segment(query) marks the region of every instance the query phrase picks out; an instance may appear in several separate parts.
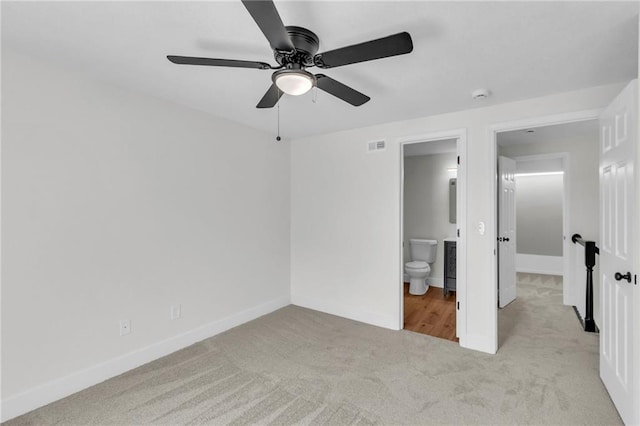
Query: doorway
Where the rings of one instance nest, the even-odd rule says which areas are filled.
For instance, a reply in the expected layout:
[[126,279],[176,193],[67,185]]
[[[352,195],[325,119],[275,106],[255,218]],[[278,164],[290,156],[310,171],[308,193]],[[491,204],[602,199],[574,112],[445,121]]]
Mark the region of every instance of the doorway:
[[[517,291],[522,288],[526,297],[554,294],[547,302],[575,306],[578,314],[584,316],[585,278],[582,274],[584,258],[579,258],[578,250],[571,242],[571,235],[575,233],[586,234],[588,239],[597,240],[599,231],[598,147],[599,135],[597,113],[588,112],[578,119],[561,122],[523,124],[495,132],[496,155],[512,158],[517,166],[514,174],[515,186],[515,241],[516,251],[512,274]],[[499,329],[506,322],[498,321],[499,346],[503,344],[509,335],[508,330]],[[524,300],[509,309],[528,309],[524,305],[530,304],[540,306],[539,301]],[[497,264],[501,263],[501,235],[496,235]],[[510,279],[499,274],[497,278],[496,290],[500,299],[502,281]],[[501,206],[496,206],[496,221],[500,216]],[[504,312],[499,309],[498,317]]]
[[401,235],[400,247],[401,255],[400,275],[401,307],[400,328],[457,342],[463,336],[466,329],[462,309],[466,287],[466,240],[464,236],[466,217],[466,186],[464,164],[464,154],[466,150],[466,130],[424,136],[400,141],[401,167],[400,209]]

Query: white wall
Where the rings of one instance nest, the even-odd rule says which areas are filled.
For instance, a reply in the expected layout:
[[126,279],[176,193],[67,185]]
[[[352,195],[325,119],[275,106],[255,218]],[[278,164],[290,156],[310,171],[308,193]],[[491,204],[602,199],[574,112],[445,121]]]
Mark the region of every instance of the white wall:
[[448,237],[454,237],[456,226],[449,223],[449,179],[456,176],[447,170],[456,167],[456,153],[449,153],[421,156],[410,156],[404,158],[404,236],[404,255],[403,264],[411,260],[409,238],[423,238],[438,240],[436,260],[431,266],[431,273],[427,280],[430,285],[443,287],[444,259],[444,239]]
[[[273,136],[163,101],[120,90],[2,49],[2,394],[5,419],[163,354],[289,303],[290,153],[288,142],[275,143]],[[120,319],[131,319],[132,333],[120,338],[118,325]],[[182,319],[170,321],[169,310],[172,303],[182,304]]]
[[[401,277],[399,243],[402,237],[400,229],[400,164],[399,139],[452,129],[468,128],[468,154],[462,161],[468,161],[467,237],[468,277],[467,294],[457,296],[466,312],[466,321],[462,326],[461,345],[488,352],[495,352],[497,348],[497,322],[494,248],[496,235],[493,217],[495,176],[493,142],[489,128],[492,124],[541,116],[601,107],[607,104],[623,86],[618,84],[488,107],[298,139],[292,142],[291,294],[292,303],[397,330],[401,326],[399,285]],[[388,143],[387,151],[367,153],[367,141],[385,139]],[[482,236],[476,231],[480,222],[486,223],[486,233]]]
[[563,175],[544,175],[520,176],[516,175],[515,179],[516,189],[516,250],[518,254],[526,254],[546,256],[563,256]]
[[[592,136],[587,138],[572,138],[540,142],[528,144],[507,146],[500,149],[502,154],[512,157],[567,152],[569,161],[569,171],[565,174],[569,196],[569,226],[566,236],[569,240],[574,233],[580,233],[584,239],[599,242],[599,154],[598,150],[599,134],[595,131]],[[582,272],[576,276],[577,271],[583,271],[579,264],[584,265],[583,250],[571,245],[567,254],[570,267],[568,281],[562,284],[569,287],[564,303],[577,306],[580,312],[584,315],[585,309],[585,276]],[[598,264],[594,269],[594,301],[599,300],[599,293]],[[594,318],[599,324],[600,316],[599,303],[594,303]],[[610,102],[622,88],[612,95]]]

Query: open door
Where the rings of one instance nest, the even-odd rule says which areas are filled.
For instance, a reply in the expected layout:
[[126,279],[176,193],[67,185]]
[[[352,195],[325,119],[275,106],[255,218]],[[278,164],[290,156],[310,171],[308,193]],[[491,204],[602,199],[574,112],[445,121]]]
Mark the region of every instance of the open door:
[[634,251],[639,237],[635,193],[635,175],[634,165],[637,153],[637,80],[633,80],[600,115],[600,167],[600,309],[601,314],[600,335],[600,375],[625,425],[640,424],[640,334],[640,298],[637,277],[637,255]]
[[499,194],[498,201],[498,265],[499,269],[498,282],[498,304],[501,309],[516,299],[516,281],[515,258],[516,237],[515,222],[515,178],[516,164],[515,160],[501,156],[498,159],[498,178],[499,176],[498,189]]

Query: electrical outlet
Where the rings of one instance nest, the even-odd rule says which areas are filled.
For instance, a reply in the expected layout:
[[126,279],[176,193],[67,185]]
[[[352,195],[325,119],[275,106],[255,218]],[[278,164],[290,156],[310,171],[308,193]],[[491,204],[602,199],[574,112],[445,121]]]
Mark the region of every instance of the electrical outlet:
[[170,316],[171,320],[179,319],[181,316],[181,304],[174,304],[176,305],[171,305],[170,312]]
[[127,320],[121,320],[119,324],[120,336],[128,335],[131,331],[131,324],[130,320],[126,319]]

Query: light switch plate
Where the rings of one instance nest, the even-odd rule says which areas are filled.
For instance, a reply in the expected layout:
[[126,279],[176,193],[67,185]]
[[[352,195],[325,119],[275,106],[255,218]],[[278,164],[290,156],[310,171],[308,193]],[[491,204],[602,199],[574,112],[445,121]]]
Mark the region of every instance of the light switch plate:
[[171,320],[179,319],[181,316],[181,304],[174,304],[176,305],[172,305],[170,311],[170,316]]

